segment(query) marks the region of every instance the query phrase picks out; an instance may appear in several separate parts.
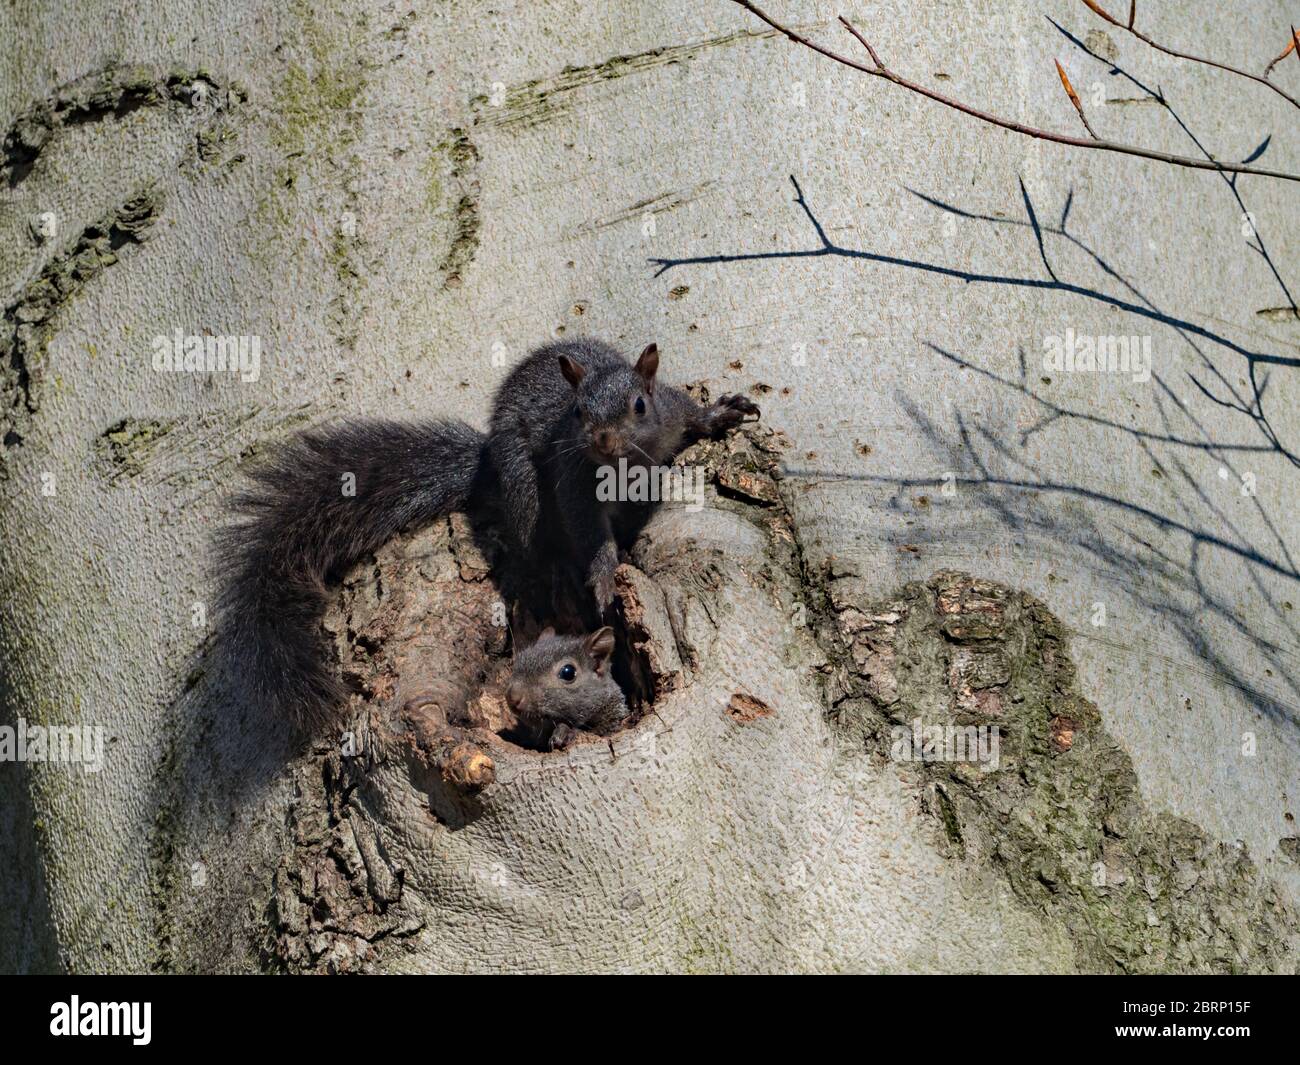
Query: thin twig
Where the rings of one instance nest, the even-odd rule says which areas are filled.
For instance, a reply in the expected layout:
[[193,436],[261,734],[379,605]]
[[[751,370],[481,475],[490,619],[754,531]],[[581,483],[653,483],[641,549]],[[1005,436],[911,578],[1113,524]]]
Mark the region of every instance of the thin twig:
[[1060,80],[1084,127],[1094,140],[1098,139],[1085,114],[1080,100],[1064,69],[1058,60],[1054,60]]
[[652,706],[651,711],[664,727],[664,734],[674,731],[673,727],[666,722],[659,713],[657,709]]
[[1245,174],[1300,182],[1300,175],[1211,159],[1190,158],[1100,139],[1087,139],[1040,129],[1006,119],[969,106],[895,73],[884,65],[869,44],[842,15],[839,19],[867,50],[876,66],[871,67],[821,46],[778,22],[748,0],[732,0],[792,41],[845,66],[873,76],[881,77],[911,91],[987,123],[1035,138],[1066,145],[1129,155],[1193,169]]
[[1168,55],[1185,60],[1199,63],[1235,74],[1266,86],[1297,108],[1300,108],[1300,101],[1266,78],[1223,63],[1175,50],[1165,46],[1133,27],[1132,19],[1135,13],[1135,3],[1131,8],[1129,25],[1126,26],[1107,12],[1094,0],[1081,0],[1089,9],[1115,27],[1125,30],[1154,49]]
[[1296,43],[1293,29],[1293,34],[1292,38],[1282,52],[1269,63],[1264,70],[1263,77],[1267,79],[1276,65],[1288,55],[1296,48]]

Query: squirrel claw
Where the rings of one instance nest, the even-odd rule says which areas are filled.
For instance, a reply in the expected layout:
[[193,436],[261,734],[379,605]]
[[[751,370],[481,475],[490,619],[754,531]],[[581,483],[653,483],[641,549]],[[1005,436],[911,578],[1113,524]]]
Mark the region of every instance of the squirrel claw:
[[723,395],[717,402],[719,406],[735,409],[746,415],[760,415],[760,408],[748,397],[738,394],[733,395]]
[[562,750],[570,746],[576,735],[576,731],[566,723],[560,723],[554,727],[549,740],[549,746],[551,750]]
[[725,432],[740,424],[749,416],[759,417],[761,412],[758,406],[746,396],[738,395],[723,395],[714,403],[711,413],[712,430],[716,435]]

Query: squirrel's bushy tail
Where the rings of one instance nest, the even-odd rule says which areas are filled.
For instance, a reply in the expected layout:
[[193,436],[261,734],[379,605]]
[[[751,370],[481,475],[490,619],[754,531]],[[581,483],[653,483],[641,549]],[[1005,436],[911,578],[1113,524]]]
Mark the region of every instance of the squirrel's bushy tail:
[[346,693],[328,663],[319,625],[326,606],[326,579],[383,544],[402,529],[424,524],[466,506],[484,470],[485,436],[464,423],[441,421],[420,423],[352,422],[306,432],[284,445],[251,473],[254,483],[234,498],[233,507],[243,518],[227,530],[217,564],[226,574],[220,611],[232,658],[257,699],[289,717],[304,733],[320,729],[336,715]]

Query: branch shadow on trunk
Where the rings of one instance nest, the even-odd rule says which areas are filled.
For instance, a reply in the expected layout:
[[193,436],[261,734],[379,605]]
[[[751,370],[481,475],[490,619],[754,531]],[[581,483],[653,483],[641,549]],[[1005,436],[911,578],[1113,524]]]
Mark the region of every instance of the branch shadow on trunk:
[[[978,508],[1017,534],[1030,529],[1050,542],[1081,549],[1108,579],[1123,586],[1156,616],[1169,622],[1191,652],[1273,718],[1300,725],[1300,678],[1292,658],[1300,637],[1292,603],[1278,589],[1300,581],[1300,573],[1280,519],[1254,491],[1254,473],[1243,463],[1281,460],[1288,467],[1300,467],[1300,457],[1284,423],[1277,426],[1269,388],[1273,374],[1300,368],[1300,358],[1233,337],[1160,305],[1069,225],[1075,196],[1069,190],[1055,222],[1045,222],[1022,180],[1018,188],[1022,217],[1009,217],[967,209],[939,197],[909,189],[922,202],[957,219],[998,230],[1028,231],[1043,266],[1043,276],[1028,276],[941,264],[836,244],[809,204],[793,174],[794,201],[817,238],[812,248],[764,252],[739,252],[652,259],[656,276],[688,267],[811,258],[839,258],[922,272],[962,282],[1057,293],[1120,311],[1138,321],[1172,330],[1194,353],[1199,369],[1180,375],[1151,373],[1159,428],[1135,426],[1051,399],[1034,379],[1022,347],[1018,353],[1018,375],[993,371],[958,353],[927,342],[928,351],[957,368],[973,372],[1032,406],[1036,420],[1018,433],[958,413],[952,430],[939,426],[904,394],[897,399],[908,417],[950,469],[963,471],[952,483],[978,492]],[[1051,476],[1025,452],[1031,438],[1073,425],[1116,436],[1151,462],[1157,475],[1178,489],[1171,510],[1139,499]],[[1210,555],[1232,563],[1266,606],[1265,616],[1245,618],[1205,576]],[[1242,485],[1255,530],[1210,497],[1188,462],[1194,457],[1219,463],[1218,478]],[[1265,671],[1286,693],[1270,694],[1206,628],[1208,616],[1258,647]],[[869,481],[901,489],[943,485],[944,479],[919,474],[877,477],[791,467],[790,477],[821,481]],[[1055,263],[1057,248],[1086,257],[1114,289],[1070,281]],[[1202,154],[1209,154],[1162,94],[1109,62],[1110,74],[1124,78],[1162,105]],[[1263,239],[1252,227],[1254,242],[1247,245],[1265,261],[1287,305],[1299,320],[1296,304]],[[1195,407],[1205,400],[1229,414],[1240,435],[1209,427]],[[1237,180],[1220,175],[1237,211],[1250,216]],[[1141,528],[1180,539],[1179,547],[1156,546]],[[1051,504],[1064,496],[1084,504],[1065,513]],[[1058,25],[1071,43],[1102,63],[1102,58]],[[1270,142],[1265,137],[1253,155],[1262,155]]]

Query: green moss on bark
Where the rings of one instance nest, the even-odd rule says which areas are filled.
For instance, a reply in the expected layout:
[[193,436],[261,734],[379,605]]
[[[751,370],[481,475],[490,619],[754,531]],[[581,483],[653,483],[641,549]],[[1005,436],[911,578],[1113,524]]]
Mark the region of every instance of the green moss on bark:
[[829,587],[838,633],[838,722],[880,755],[899,762],[899,739],[924,727],[997,728],[1000,756],[992,772],[971,761],[909,760],[899,764],[916,782],[954,859],[995,867],[1023,903],[1068,930],[1083,968],[1099,972],[1296,972],[1298,917],[1242,846],[1212,840],[1193,823],[1145,807],[1131,759],[1105,730],[1098,708],[1081,693],[1065,629],[1041,602],[1022,592],[960,573],[941,572],[883,599],[864,599],[854,579],[831,580]]

